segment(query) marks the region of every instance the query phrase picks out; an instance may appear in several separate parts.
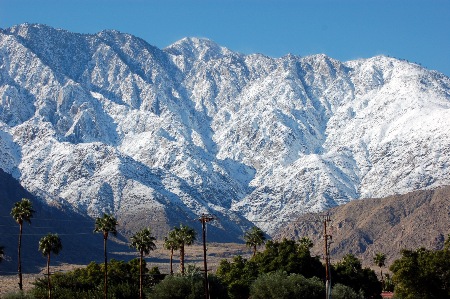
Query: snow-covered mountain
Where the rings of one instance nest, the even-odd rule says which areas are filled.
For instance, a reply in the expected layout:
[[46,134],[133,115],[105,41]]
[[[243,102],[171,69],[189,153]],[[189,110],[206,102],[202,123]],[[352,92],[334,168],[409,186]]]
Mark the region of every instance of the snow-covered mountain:
[[166,229],[180,222],[191,221],[203,213],[210,213],[219,218],[215,225],[220,236],[238,237],[253,222],[271,234],[286,220],[307,211],[316,211],[366,197],[379,197],[450,184],[450,79],[442,74],[403,60],[382,56],[345,62],[341,62],[321,54],[305,57],[289,55],[277,59],[258,54],[241,55],[205,39],[185,38],[161,50],[134,36],[114,31],[103,31],[94,35],[77,34],[41,25],[22,24],[0,31],[0,168],[14,176],[28,190],[49,203],[65,201],[89,216],[96,216],[103,212],[113,213],[118,217],[123,229],[129,232],[145,225],[161,225]]

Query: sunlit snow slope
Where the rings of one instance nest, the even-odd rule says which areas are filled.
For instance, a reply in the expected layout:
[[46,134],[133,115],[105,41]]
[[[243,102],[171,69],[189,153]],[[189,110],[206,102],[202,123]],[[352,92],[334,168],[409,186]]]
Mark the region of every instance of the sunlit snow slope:
[[271,234],[286,220],[306,211],[315,211],[364,197],[378,197],[450,184],[450,79],[442,74],[405,61],[382,56],[343,63],[323,55],[301,57],[289,55],[275,59],[258,54],[244,55],[231,51],[205,39],[185,38],[161,50],[134,36],[114,31],[104,31],[94,35],[82,35],[41,25],[24,24],[0,31],[0,168],[14,176],[26,189],[49,203],[55,200],[68,202],[80,211],[94,217],[104,212],[116,214],[122,224],[122,230],[130,232],[149,223],[167,229],[180,222],[191,221],[203,213],[213,213],[219,220],[215,223],[217,239],[237,238],[253,222]]

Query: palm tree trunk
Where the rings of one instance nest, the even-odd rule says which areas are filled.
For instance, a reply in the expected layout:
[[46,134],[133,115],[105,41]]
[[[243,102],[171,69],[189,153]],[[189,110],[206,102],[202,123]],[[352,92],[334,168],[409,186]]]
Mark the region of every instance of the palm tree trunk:
[[108,274],[107,267],[107,237],[104,237],[104,263],[105,267],[104,278],[104,298],[107,299],[108,295],[108,281],[107,272]]
[[257,255],[256,254],[257,249],[256,245],[254,245],[253,250],[253,256]]
[[22,290],[22,278],[21,261],[21,247],[22,229],[22,225],[23,224],[19,223],[20,230],[19,232],[18,249],[18,268],[19,284],[19,289]]
[[142,299],[143,297],[143,281],[142,268],[143,252],[141,249],[140,254],[140,289],[139,298]]
[[49,267],[50,263],[50,253],[48,253],[47,258],[47,273],[48,289],[48,295],[49,297],[47,298],[51,299],[51,290],[50,273]]
[[172,246],[171,250],[170,261],[170,275],[173,275],[173,252],[174,250]]
[[180,260],[181,272],[183,276],[185,274],[184,259],[184,245],[181,245],[180,248]]

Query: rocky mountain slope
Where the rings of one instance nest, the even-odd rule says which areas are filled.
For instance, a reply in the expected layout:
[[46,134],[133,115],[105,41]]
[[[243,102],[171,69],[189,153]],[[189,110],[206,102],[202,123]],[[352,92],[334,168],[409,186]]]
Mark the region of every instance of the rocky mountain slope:
[[[443,186],[432,190],[421,190],[402,195],[395,195],[384,198],[356,200],[329,210],[330,220],[327,231],[332,237],[330,248],[331,258],[336,261],[348,253],[353,253],[364,261],[367,266],[373,266],[373,258],[376,252],[383,252],[387,258],[386,263],[387,267],[396,259],[401,256],[400,251],[405,248],[414,250],[423,247],[430,249],[442,249],[446,238],[450,233],[450,186]],[[323,213],[307,213],[294,220],[288,222],[273,236],[277,239],[285,238],[292,239],[298,239],[304,236],[309,237],[314,242],[313,252],[318,255],[323,255]]]
[[284,224],[281,220],[311,211],[317,211],[365,197],[379,197],[449,184],[450,142],[450,78],[403,60],[382,56],[342,63],[323,54],[304,57],[290,55],[273,59],[259,54],[241,55],[205,39],[185,38],[164,49],[159,49],[136,37],[115,31],[103,31],[94,35],[77,34],[41,25],[22,24],[0,31],[0,167],[20,182],[27,190],[47,203],[63,202],[92,217],[104,212],[114,213],[119,219],[123,233],[128,234],[145,225],[157,226],[162,232],[179,223],[193,223],[201,213],[211,213],[217,218],[210,232],[215,239],[235,240],[254,222],[271,234]]

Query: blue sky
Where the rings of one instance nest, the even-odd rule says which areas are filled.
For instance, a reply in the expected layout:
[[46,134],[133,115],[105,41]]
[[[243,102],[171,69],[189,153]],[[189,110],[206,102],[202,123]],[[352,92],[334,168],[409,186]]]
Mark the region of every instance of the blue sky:
[[383,54],[419,63],[427,68],[440,71],[450,77],[450,0],[377,0],[312,0],[308,1],[294,0],[134,0],[123,1],[113,0],[0,0],[0,27],[5,28],[25,22],[46,24],[50,26],[80,33],[94,33],[106,29],[114,29],[141,37],[152,45],[163,48],[184,37],[192,36],[208,38],[232,50],[243,53],[260,53],[273,57],[280,57],[289,53],[302,56],[321,53],[343,61]]

